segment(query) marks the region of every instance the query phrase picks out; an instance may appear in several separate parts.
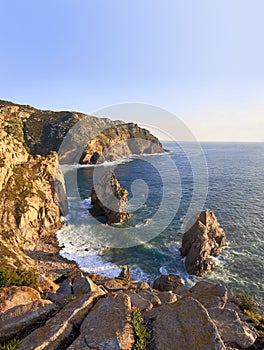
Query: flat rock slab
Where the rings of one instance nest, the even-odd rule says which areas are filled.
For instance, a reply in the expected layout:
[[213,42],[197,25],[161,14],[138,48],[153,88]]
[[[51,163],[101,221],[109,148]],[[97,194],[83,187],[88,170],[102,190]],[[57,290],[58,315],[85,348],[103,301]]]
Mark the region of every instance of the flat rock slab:
[[130,297],[132,306],[133,306],[140,310],[141,311],[147,311],[153,308],[153,304],[148,300],[147,300],[138,294],[139,293],[126,292],[126,294]]
[[92,308],[94,300],[103,295],[104,294],[101,290],[100,292],[92,292],[89,294],[78,297],[76,299],[69,303],[59,312],[52,318],[47,321],[43,327],[37,329],[24,339],[18,347],[17,350],[59,350],[62,344],[70,338],[75,328],[79,327],[84,318],[86,317],[90,309]]
[[81,334],[69,348],[69,350],[131,350],[134,342],[134,337],[133,330],[130,324],[131,304],[129,296],[121,292],[108,295],[106,299],[101,299],[94,307],[82,323],[80,330]]
[[46,320],[49,316],[57,311],[58,307],[50,301],[46,300],[38,300],[22,305],[18,305],[10,309],[5,312],[0,314],[0,341],[4,341],[23,333],[28,329],[34,327],[38,322],[42,322]]
[[196,285],[190,289],[191,295],[192,297],[196,299],[206,307],[207,309],[212,308],[223,308],[226,304],[228,297],[228,293],[226,288],[218,283],[215,284],[211,282],[205,281],[201,281],[197,283],[196,284]]
[[127,286],[124,285],[120,283],[114,279],[113,279],[106,281],[104,285],[105,288],[110,292],[114,292],[120,290],[127,290]]
[[211,317],[215,323],[223,340],[225,343],[238,345],[240,348],[244,349],[248,348],[253,345],[257,337],[256,331],[249,327],[248,323],[241,321],[236,311],[228,309],[220,310],[222,309],[212,309],[208,311]]
[[0,288],[0,313],[6,312],[7,310],[19,305],[23,305],[37,301],[41,299],[39,294],[36,290],[29,287],[23,286],[11,286],[13,287],[4,288]]
[[184,298],[172,304],[164,304],[143,314],[146,321],[150,321],[152,325],[153,350],[226,350],[225,346],[219,334],[215,325],[208,314],[207,310],[196,300],[192,298]]

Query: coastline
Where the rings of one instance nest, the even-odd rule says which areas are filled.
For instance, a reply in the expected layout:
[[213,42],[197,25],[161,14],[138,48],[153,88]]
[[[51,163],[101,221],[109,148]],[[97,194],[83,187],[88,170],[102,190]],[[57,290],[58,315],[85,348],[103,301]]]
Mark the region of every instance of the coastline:
[[65,258],[60,255],[61,248],[58,241],[55,232],[53,235],[40,239],[35,242],[35,246],[34,250],[25,252],[35,263],[36,268],[40,274],[42,274],[51,279],[54,280],[64,274],[68,271],[78,268],[77,262],[69,260]]

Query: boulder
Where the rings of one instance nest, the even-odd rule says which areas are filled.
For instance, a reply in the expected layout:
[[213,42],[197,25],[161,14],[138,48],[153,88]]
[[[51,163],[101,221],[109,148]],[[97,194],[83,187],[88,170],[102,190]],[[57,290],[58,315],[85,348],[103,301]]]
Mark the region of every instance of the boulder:
[[216,266],[215,261],[211,258],[218,256],[223,248],[226,244],[226,235],[223,229],[222,229],[215,215],[212,211],[201,212],[193,226],[184,233],[181,250],[182,257],[185,257],[185,266],[188,273],[194,275],[201,276],[205,275]]
[[225,346],[214,323],[211,319],[207,311],[203,306],[203,305],[193,298],[184,298],[172,304],[164,304],[143,314],[146,321],[151,322],[152,326],[152,337],[153,341],[152,348],[154,350],[188,350],[226,350]]
[[175,292],[175,290],[179,287],[183,285],[182,279],[178,276],[173,274],[168,274],[170,275],[162,275],[154,281],[153,285],[153,289],[155,289],[161,291],[171,291]]
[[53,350],[57,350],[67,343],[76,329],[80,326],[82,322],[89,312],[93,305],[95,300],[102,296],[105,293],[97,291],[78,297],[73,301],[69,303],[59,312],[52,318],[49,319],[42,327],[37,329],[26,337],[22,341],[16,350],[41,350],[46,349]]
[[132,277],[131,275],[129,266],[123,266],[121,271],[118,277],[116,278],[121,279],[127,281],[125,282],[130,282],[132,281]]
[[50,316],[58,311],[58,306],[47,300],[43,300],[39,298],[39,300],[29,302],[9,308],[4,312],[0,313],[0,342],[8,340],[14,337],[18,337],[24,334],[29,330],[34,329],[38,324],[46,321]]
[[222,309],[224,310],[218,308],[214,309],[209,309],[208,311],[212,319],[216,325],[219,332],[225,344],[229,344],[236,345],[243,349],[246,349],[253,345],[257,338],[256,331],[246,323],[241,321],[236,311],[228,309]]
[[213,308],[224,308],[227,302],[228,298],[228,292],[226,288],[218,283],[215,284],[211,282],[207,281],[201,281],[196,283],[190,290],[191,296],[196,299],[201,303],[208,309]]
[[132,307],[135,307],[141,311],[147,311],[153,308],[153,304],[148,300],[144,298],[140,295],[137,293],[126,292],[126,294],[130,297],[131,301],[131,302]]
[[97,182],[92,190],[91,195],[91,201],[92,207],[90,210],[90,214],[95,217],[99,217],[104,216],[106,219],[106,223],[109,224],[121,223],[126,221],[132,216],[128,213],[127,198],[128,192],[121,187],[113,172],[107,171],[103,175]]
[[77,296],[87,293],[97,291],[99,290],[99,287],[88,277],[81,277],[74,281],[72,285],[72,290],[73,294]]
[[0,288],[0,312],[1,314],[12,308],[17,306],[18,305],[25,305],[41,299],[40,296],[39,292],[32,288],[24,286],[11,286],[13,287],[4,288]]
[[37,284],[40,290],[44,292],[50,292],[55,291],[59,289],[59,285],[58,285],[55,283],[49,278],[41,274],[38,274],[37,279]]
[[110,292],[113,292],[121,290],[127,290],[128,287],[127,286],[120,283],[114,279],[113,279],[106,281],[104,284],[104,288]]
[[140,290],[138,293],[141,297],[151,302],[154,307],[162,304],[159,298],[155,292],[148,290]]
[[157,295],[160,300],[162,304],[167,303],[173,303],[177,301],[177,295],[174,293],[170,291],[162,291],[164,292],[159,292],[158,295]]
[[129,296],[121,292],[108,295],[107,298],[99,300],[98,302],[90,312],[83,322],[80,329],[80,335],[69,348],[69,350],[97,350],[101,349],[114,350],[131,350],[134,342],[134,336],[132,326],[130,325],[131,305]]

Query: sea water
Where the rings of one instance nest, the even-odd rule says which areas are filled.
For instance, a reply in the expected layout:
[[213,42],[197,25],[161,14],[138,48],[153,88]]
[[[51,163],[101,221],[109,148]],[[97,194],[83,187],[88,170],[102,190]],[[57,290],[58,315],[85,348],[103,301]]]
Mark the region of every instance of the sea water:
[[66,225],[56,234],[62,247],[61,254],[65,257],[76,261],[83,270],[109,276],[117,276],[122,266],[130,265],[134,279],[151,282],[160,274],[174,273],[180,275],[187,285],[191,286],[201,278],[187,275],[179,250],[183,233],[186,228],[188,209],[194,205],[195,195],[199,205],[195,209],[209,209],[214,211],[227,236],[228,245],[216,260],[218,266],[205,279],[222,283],[236,292],[242,291],[255,298],[260,305],[264,306],[264,286],[263,282],[264,262],[264,195],[263,191],[264,177],[264,143],[201,143],[204,161],[197,160],[197,164],[193,164],[195,157],[190,156],[190,147],[187,151],[184,146],[171,142],[164,143],[164,147],[170,149],[169,153],[158,155],[128,157],[112,163],[105,164],[100,168],[113,170],[122,186],[129,191],[129,208],[133,216],[125,225],[116,225],[112,231],[102,222],[91,217],[88,211],[90,207],[90,197],[94,174],[101,166],[68,166],[64,168],[70,211],[65,219]]

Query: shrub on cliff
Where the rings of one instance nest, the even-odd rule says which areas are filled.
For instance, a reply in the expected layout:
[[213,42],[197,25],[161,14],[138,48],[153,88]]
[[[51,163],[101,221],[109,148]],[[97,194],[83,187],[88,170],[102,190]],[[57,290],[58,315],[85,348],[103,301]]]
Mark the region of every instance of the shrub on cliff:
[[133,350],[146,350],[147,348],[147,344],[149,337],[150,339],[150,335],[147,331],[141,312],[137,308],[133,308],[131,316],[131,324],[133,328],[135,337],[135,342],[133,348]]
[[0,287],[21,286],[28,286],[37,289],[37,278],[36,274],[32,271],[28,271],[17,269],[14,268],[9,266],[4,266],[6,267],[0,267]]

